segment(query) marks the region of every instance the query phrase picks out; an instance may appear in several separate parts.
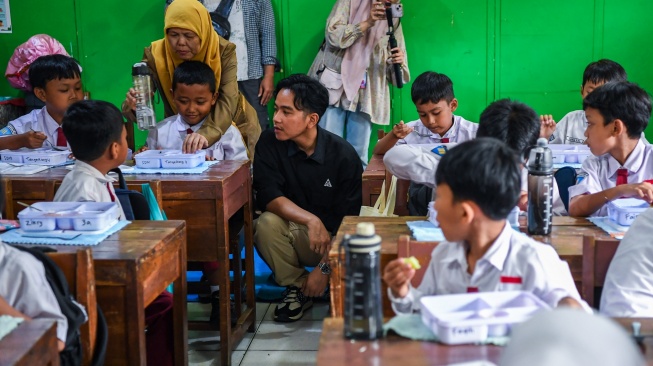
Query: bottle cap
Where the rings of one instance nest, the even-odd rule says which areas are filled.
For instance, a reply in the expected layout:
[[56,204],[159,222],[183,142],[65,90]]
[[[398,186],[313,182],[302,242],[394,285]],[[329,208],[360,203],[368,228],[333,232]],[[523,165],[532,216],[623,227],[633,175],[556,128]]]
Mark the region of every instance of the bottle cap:
[[133,65],[132,70],[132,76],[143,75],[150,75],[150,72],[148,67],[146,63],[144,62],[138,62]]
[[527,166],[529,173],[538,174],[549,174],[553,172],[553,161],[552,152],[548,145],[548,141],[544,138],[539,138],[537,141],[537,146],[532,148],[530,151]]
[[357,224],[356,233],[357,235],[366,236],[373,236],[375,233],[375,227],[373,223],[366,222],[362,222]]

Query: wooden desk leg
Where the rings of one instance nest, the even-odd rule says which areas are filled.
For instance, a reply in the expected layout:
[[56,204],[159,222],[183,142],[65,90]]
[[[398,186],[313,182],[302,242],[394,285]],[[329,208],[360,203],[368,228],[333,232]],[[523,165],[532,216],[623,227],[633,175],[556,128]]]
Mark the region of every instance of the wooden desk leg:
[[229,221],[227,217],[225,217],[223,200],[218,200],[216,207],[216,218],[217,222],[222,224],[217,226],[223,231],[217,233],[218,242],[217,245],[217,255],[219,264],[220,294],[219,300],[220,314],[220,343],[221,365],[226,366],[231,365],[231,356],[233,339],[231,333],[230,291],[229,262],[229,240],[230,236]]
[[188,365],[188,353],[186,345],[188,344],[187,313],[187,284],[186,280],[187,260],[186,254],[187,252],[186,245],[187,241],[186,234],[186,230],[184,230],[184,234],[182,242],[180,246],[178,255],[180,272],[179,277],[173,282],[173,329],[175,337],[174,345],[175,365]]
[[247,331],[252,333],[256,331],[256,315],[255,292],[254,255],[253,232],[253,218],[251,194],[251,186],[247,189],[250,194],[250,198],[244,207],[244,224],[245,246],[245,264],[246,300],[247,306],[253,313],[253,320],[247,330]]

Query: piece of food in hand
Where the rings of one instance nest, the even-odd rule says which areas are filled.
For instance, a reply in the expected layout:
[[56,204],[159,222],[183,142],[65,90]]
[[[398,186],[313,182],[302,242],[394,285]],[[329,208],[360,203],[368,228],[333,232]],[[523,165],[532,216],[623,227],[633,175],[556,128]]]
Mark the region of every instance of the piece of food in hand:
[[406,258],[403,259],[404,263],[405,263],[409,265],[414,269],[417,270],[421,268],[421,266],[417,258],[413,256]]

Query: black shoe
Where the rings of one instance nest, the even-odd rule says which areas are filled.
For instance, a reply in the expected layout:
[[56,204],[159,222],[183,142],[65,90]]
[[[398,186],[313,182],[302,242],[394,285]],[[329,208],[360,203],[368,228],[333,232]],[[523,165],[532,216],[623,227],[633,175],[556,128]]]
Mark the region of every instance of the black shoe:
[[293,322],[301,319],[305,311],[311,308],[313,304],[312,300],[304,295],[299,288],[292,286],[286,289],[282,302],[277,305],[274,312],[274,320],[280,322]]
[[[215,324],[219,326],[220,322],[220,312],[219,295],[220,295],[219,291],[214,291],[211,295],[211,307],[210,322]],[[230,301],[231,323],[232,326],[236,324],[237,320],[234,315],[235,311],[235,304],[232,298]]]

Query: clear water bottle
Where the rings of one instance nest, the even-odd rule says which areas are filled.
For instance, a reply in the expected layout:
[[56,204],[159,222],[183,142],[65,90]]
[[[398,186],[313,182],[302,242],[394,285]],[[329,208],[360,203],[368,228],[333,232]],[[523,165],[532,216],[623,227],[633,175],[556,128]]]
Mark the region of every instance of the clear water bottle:
[[383,318],[381,296],[381,277],[380,258],[381,238],[375,234],[375,229],[373,223],[358,223],[355,236],[346,236],[340,246],[346,250],[346,263],[344,329],[345,337],[349,339],[363,339],[370,340],[380,338],[382,333]]
[[148,130],[156,127],[156,118],[152,101],[152,77],[146,63],[144,62],[140,62],[133,65],[132,71],[133,83],[133,87],[137,93],[136,114],[137,123],[140,130]]
[[528,233],[532,235],[547,235],[551,234],[552,220],[553,188],[554,184],[552,156],[552,151],[547,145],[547,141],[544,137],[537,140],[537,146],[530,150],[529,157],[527,164],[528,176],[528,208],[527,219]]

